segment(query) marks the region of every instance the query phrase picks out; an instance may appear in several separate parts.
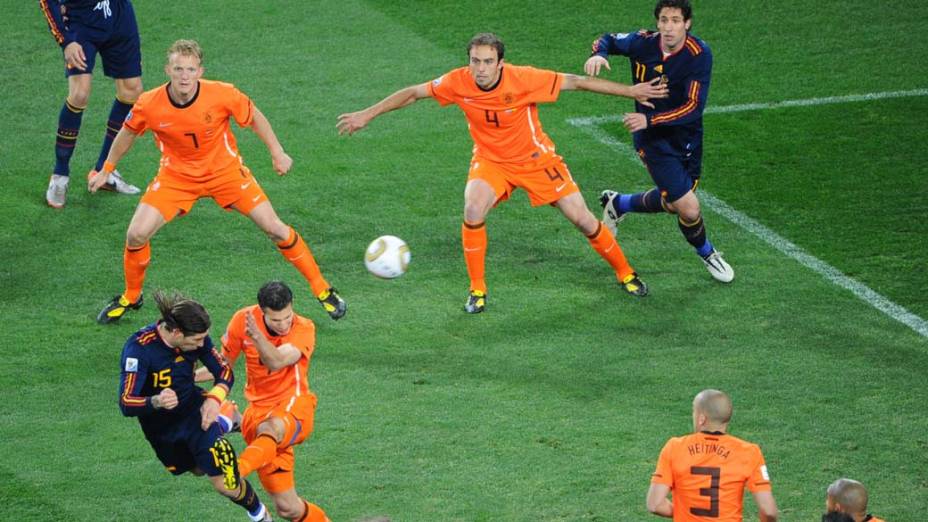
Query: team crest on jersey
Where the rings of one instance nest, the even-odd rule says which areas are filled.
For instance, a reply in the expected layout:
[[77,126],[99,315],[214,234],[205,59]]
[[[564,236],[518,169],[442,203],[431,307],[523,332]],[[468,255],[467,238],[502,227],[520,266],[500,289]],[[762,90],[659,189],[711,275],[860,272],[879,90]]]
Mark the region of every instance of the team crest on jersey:
[[514,94],[512,93],[505,93],[503,99],[504,104],[509,105],[513,103],[514,101]]
[[208,124],[210,124],[213,120],[212,114],[209,112],[207,112],[204,117],[204,122]]
[[135,358],[127,358],[125,364],[125,372],[137,372],[138,366],[138,360]]

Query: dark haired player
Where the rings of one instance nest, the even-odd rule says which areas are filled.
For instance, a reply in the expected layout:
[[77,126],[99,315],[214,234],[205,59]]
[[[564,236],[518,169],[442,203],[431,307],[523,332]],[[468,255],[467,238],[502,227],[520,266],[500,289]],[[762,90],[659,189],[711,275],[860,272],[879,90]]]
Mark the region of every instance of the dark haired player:
[[[196,475],[207,475],[210,482],[217,491],[245,509],[253,521],[270,520],[270,515],[250,484],[239,476],[234,449],[221,435],[220,425],[216,421],[220,407],[234,381],[232,369],[217,352],[209,335],[210,318],[203,306],[178,294],[167,295],[157,291],[154,297],[161,314],[160,320],[141,329],[129,337],[122,351],[119,403],[123,416],[136,416],[145,436],[165,468],[175,476],[190,472]],[[216,378],[215,384],[208,393],[194,384],[194,368],[199,360]]]
[[708,239],[698,199],[695,193],[701,174],[703,131],[702,116],[708,97],[713,55],[705,42],[689,34],[692,22],[692,9],[688,0],[658,0],[654,12],[658,30],[605,34],[593,43],[593,54],[584,65],[586,74],[598,75],[602,67],[610,68],[606,56],[617,54],[629,57],[634,84],[658,80],[669,87],[669,97],[655,101],[653,107],[636,103],[636,112],[623,115],[624,126],[633,134],[634,146],[657,188],[637,194],[622,194],[612,190],[603,191],[600,202],[604,209],[603,221],[614,233],[619,222],[630,212],[652,213],[667,212],[677,215],[679,228],[688,243],[695,249],[713,278],[724,283],[732,282],[735,273]]

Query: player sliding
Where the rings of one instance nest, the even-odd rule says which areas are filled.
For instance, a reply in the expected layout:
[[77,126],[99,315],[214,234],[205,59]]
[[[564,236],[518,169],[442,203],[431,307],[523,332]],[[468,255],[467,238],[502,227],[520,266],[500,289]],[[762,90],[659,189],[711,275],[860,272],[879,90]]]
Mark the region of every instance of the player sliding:
[[159,171],[144,194],[128,227],[124,258],[125,291],[111,301],[98,315],[97,321],[102,324],[118,321],[128,310],[141,308],[143,282],[151,254],[149,241],[160,228],[179,215],[187,214],[199,198],[211,197],[224,209],[233,209],[248,217],[274,241],[279,251],[308,281],[313,293],[331,317],[337,320],[346,313],[346,304],[324,278],[309,248],[297,232],[279,219],[270,202],[238,152],[235,136],[230,129],[230,119],[234,118],[239,125],[250,127],[266,145],[277,173],[284,176],[294,163],[278,140],[268,120],[249,98],[231,84],[201,79],[203,72],[201,47],[193,40],[177,40],[168,51],[165,71],[170,79],[168,83],[142,94],[117,135],[101,172],[89,180],[89,190],[93,193],[103,187],[118,162],[130,149],[138,136],[150,129],[162,154]]
[[532,206],[554,205],[587,237],[591,245],[611,266],[625,291],[636,296],[646,296],[647,288],[627,261],[613,234],[589,211],[577,185],[550,138],[543,131],[537,114],[537,104],[555,102],[562,90],[580,90],[633,98],[646,105],[648,99],[666,97],[666,87],[647,83],[630,86],[603,80],[504,63],[504,44],[495,34],[483,33],[475,36],[467,46],[469,65],[454,70],[432,81],[404,88],[362,111],[340,115],[337,127],[341,134],[357,132],[381,114],[407,106],[423,98],[432,97],[442,105],[457,104],[464,112],[475,145],[465,192],[464,217],[461,231],[464,255],[470,280],[470,293],[464,309],[469,313],[480,313],[486,308],[487,284],[485,278],[485,258],[487,243],[485,218],[494,206],[507,199],[517,187],[528,191]]

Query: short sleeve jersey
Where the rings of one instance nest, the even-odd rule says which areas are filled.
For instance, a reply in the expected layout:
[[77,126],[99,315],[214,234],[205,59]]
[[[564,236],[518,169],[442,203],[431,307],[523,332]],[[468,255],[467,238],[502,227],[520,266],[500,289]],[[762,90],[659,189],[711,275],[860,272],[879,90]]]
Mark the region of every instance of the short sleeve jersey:
[[500,79],[492,89],[484,90],[479,87],[467,67],[455,69],[429,83],[429,94],[442,105],[456,104],[462,109],[467,119],[469,130],[474,142],[474,155],[494,162],[524,164],[538,161],[544,157],[553,155],[555,146],[543,130],[538,116],[537,104],[557,101],[563,82],[563,75],[552,71],[525,66],[507,65],[503,66]]
[[241,127],[252,125],[255,109],[251,100],[231,84],[200,79],[197,92],[191,100],[183,105],[176,104],[168,94],[168,83],[143,93],[125,120],[124,126],[137,135],[142,135],[147,130],[151,130],[161,154],[161,167],[175,173],[194,180],[209,177],[212,173],[241,162],[235,137],[230,128],[230,118],[234,118]]
[[[273,407],[295,397],[309,394],[308,370],[315,343],[315,326],[311,320],[295,314],[290,331],[282,336],[272,335],[266,327],[262,310],[257,304],[237,311],[232,318],[222,339],[223,353],[230,362],[236,360],[243,351],[246,358],[246,384],[244,390],[245,396],[249,403],[257,407]],[[297,363],[272,372],[261,362],[258,351],[246,333],[245,320],[248,310],[252,313],[263,333],[274,346],[280,346],[288,343],[296,347],[303,354]]]
[[673,521],[678,522],[742,522],[744,486],[753,493],[771,491],[771,484],[762,453],[758,446],[727,434],[701,432],[669,439],[661,451],[657,467],[651,479],[652,484],[663,484],[671,488],[673,497]]

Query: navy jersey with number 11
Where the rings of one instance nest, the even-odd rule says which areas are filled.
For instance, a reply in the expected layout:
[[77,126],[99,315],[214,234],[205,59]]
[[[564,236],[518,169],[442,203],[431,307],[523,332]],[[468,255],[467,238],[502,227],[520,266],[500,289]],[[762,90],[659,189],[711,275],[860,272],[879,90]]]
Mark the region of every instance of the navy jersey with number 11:
[[629,56],[633,81],[637,84],[659,78],[668,85],[669,98],[650,100],[656,107],[651,109],[636,102],[636,112],[645,114],[648,121],[647,129],[634,133],[635,149],[643,149],[650,154],[665,154],[680,156],[701,148],[703,131],[702,116],[708,96],[712,64],[712,54],[705,42],[688,34],[679,49],[671,54],[665,54],[662,48],[660,33],[642,30],[636,33],[619,33],[605,34],[593,43],[593,54],[605,57],[615,54]]

